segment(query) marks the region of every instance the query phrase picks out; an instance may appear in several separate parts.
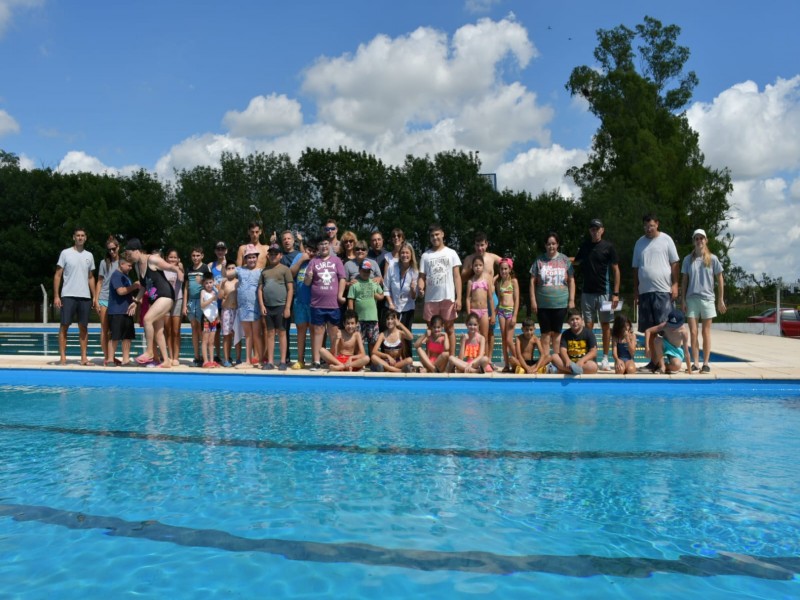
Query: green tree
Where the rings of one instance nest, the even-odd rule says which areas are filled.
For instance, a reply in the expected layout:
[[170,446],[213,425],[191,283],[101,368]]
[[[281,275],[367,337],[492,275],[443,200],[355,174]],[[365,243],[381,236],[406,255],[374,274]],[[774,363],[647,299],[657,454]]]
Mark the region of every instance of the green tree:
[[729,171],[708,168],[699,146],[697,133],[691,129],[684,113],[679,112],[686,106],[698,81],[694,72],[683,73],[690,50],[676,43],[681,29],[674,25],[664,26],[655,18],[645,17],[644,22],[632,30],[622,25],[612,29],[598,31],[598,45],[593,54],[599,67],[581,66],[574,69],[566,86],[570,93],[585,98],[591,111],[601,121],[587,162],[568,171],[582,190],[581,202],[587,215],[603,217],[609,235],[617,241],[623,269],[628,272],[633,243],[641,234],[641,215],[651,210],[659,216],[662,229],[673,236],[681,251],[688,251],[692,231],[699,226],[705,229],[718,252],[725,256],[731,238],[721,237],[729,210],[728,197],[732,189]]

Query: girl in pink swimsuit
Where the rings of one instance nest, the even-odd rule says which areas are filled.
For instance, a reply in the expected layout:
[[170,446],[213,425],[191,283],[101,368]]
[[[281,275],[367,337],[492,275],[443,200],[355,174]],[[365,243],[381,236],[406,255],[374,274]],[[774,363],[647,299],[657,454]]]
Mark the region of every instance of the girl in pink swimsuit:
[[[473,276],[467,284],[466,305],[467,314],[475,314],[479,321],[479,331],[484,338],[488,337],[490,325],[494,327],[495,316],[493,292],[492,288],[493,283],[484,270],[485,266],[483,257],[475,256],[472,263]],[[487,349],[487,354],[491,355],[491,349]]]

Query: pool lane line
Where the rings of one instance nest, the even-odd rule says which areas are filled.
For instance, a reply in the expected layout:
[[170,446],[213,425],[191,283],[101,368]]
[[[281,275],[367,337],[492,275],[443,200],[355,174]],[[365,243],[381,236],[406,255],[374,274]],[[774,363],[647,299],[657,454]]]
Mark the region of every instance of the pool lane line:
[[143,539],[189,547],[209,548],[232,552],[256,552],[282,556],[289,560],[324,563],[353,563],[430,571],[457,571],[505,575],[521,572],[538,572],[574,577],[610,576],[632,578],[644,578],[656,573],[680,574],[699,577],[720,576],[744,576],[761,579],[790,581],[800,570],[800,557],[766,557],[718,551],[715,557],[683,555],[673,560],[641,557],[608,557],[589,555],[505,555],[482,551],[439,551],[381,547],[369,544],[347,542],[329,543],[271,538],[246,538],[218,530],[190,528],[165,524],[155,520],[129,521],[116,517],[95,515],[43,506],[15,504],[0,504],[0,516],[9,517],[18,522],[36,522],[79,530],[104,530],[108,536]]
[[707,451],[599,451],[595,450],[575,451],[533,450],[439,448],[419,448],[404,446],[364,446],[337,444],[320,444],[281,442],[272,440],[221,438],[205,436],[187,436],[119,430],[100,430],[24,424],[0,424],[0,430],[79,435],[124,439],[224,447],[234,447],[283,450],[297,452],[343,453],[373,455],[438,456],[476,459],[555,460],[585,460],[596,459],[619,460],[716,460],[725,458],[723,453]]

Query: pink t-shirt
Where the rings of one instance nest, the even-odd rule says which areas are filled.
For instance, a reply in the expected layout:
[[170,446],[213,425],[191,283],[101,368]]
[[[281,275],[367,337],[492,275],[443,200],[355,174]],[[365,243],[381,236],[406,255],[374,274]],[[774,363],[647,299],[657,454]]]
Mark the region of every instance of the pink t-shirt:
[[342,262],[338,257],[331,255],[326,258],[315,257],[310,260],[306,269],[305,282],[311,281],[311,308],[332,309],[340,308],[338,301],[339,279],[346,279],[345,269]]

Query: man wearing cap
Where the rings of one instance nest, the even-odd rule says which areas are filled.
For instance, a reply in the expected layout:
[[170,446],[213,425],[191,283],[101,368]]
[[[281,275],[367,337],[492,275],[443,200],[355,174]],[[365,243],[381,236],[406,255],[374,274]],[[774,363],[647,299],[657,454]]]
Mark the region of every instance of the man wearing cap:
[[[592,332],[595,323],[600,321],[602,333],[603,359],[600,365],[602,371],[610,370],[609,362],[611,333],[611,322],[619,301],[620,275],[617,251],[612,243],[602,239],[605,230],[601,220],[596,218],[590,221],[589,226],[590,239],[582,243],[574,260],[574,264],[582,267],[583,283],[581,295],[581,313],[587,329]],[[611,301],[611,311],[601,311],[603,303]],[[610,276],[613,272],[613,292]]]
[[279,341],[280,360],[277,369],[283,371],[287,369],[287,356],[288,342],[287,333],[290,322],[290,314],[294,292],[294,282],[290,269],[281,262],[282,254],[280,246],[273,244],[268,249],[268,264],[262,271],[259,286],[259,302],[264,321],[264,339],[266,351],[265,369],[270,370],[276,368],[274,357],[274,344],[276,333]]
[[[684,315],[679,309],[672,309],[668,314],[665,321],[652,327],[647,330],[645,351],[655,366],[652,372],[660,374],[668,374],[680,372],[681,364],[685,359],[688,374],[692,373],[689,350],[688,346],[690,333],[685,321]],[[651,338],[652,342],[648,342]]]
[[90,365],[87,354],[88,344],[88,324],[90,312],[94,301],[93,295],[96,287],[93,273],[95,266],[94,256],[84,248],[87,238],[86,230],[77,226],[73,232],[73,246],[60,252],[54,277],[54,307],[61,309],[61,318],[59,336],[60,365],[66,365],[67,330],[77,316],[81,357],[81,365]]
[[[671,237],[665,233],[659,231],[659,220],[653,213],[646,213],[642,219],[645,234],[635,243],[632,263],[634,279],[634,301],[639,306],[638,331],[644,333],[656,325],[665,322],[678,297],[679,279],[679,258],[675,244]],[[646,346],[652,347],[654,334],[646,334]],[[656,364],[652,361],[640,370],[656,370]]]

